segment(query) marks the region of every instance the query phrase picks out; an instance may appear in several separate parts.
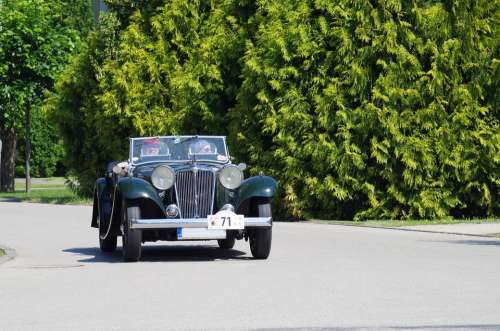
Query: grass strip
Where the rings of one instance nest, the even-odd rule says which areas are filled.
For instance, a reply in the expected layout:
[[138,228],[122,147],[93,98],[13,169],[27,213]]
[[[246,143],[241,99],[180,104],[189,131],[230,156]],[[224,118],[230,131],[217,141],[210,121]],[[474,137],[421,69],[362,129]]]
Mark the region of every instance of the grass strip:
[[307,220],[307,222],[323,224],[344,225],[358,226],[377,227],[401,227],[423,225],[437,225],[458,224],[471,223],[469,224],[492,223],[500,223],[500,219],[493,219],[455,219],[433,220],[374,220],[354,222],[355,221],[347,221],[327,220],[313,219]]
[[0,193],[0,198],[7,199],[15,201],[32,202],[42,203],[61,204],[75,204],[92,205],[92,199],[88,198],[83,198],[77,195],[71,190],[64,186],[59,186],[54,188],[49,188],[37,190],[33,190],[29,193],[27,193],[22,190],[16,190],[16,192],[10,193]]

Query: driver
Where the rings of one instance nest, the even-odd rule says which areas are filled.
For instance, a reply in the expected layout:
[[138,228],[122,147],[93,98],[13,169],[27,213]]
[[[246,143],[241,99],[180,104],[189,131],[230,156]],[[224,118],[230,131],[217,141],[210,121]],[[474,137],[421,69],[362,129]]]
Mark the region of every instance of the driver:
[[141,155],[146,156],[155,156],[159,155],[160,151],[160,142],[159,138],[150,138],[144,140],[141,150]]
[[212,148],[210,143],[206,140],[199,140],[191,144],[191,147],[192,153],[197,154],[210,154],[215,152],[216,151],[212,151]]

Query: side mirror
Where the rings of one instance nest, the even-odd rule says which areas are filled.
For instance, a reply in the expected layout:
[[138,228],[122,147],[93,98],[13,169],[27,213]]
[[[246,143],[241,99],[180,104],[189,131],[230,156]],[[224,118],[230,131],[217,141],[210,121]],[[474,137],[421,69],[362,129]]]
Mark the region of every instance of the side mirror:
[[244,171],[247,167],[247,166],[245,163],[241,163],[236,166],[242,171]]

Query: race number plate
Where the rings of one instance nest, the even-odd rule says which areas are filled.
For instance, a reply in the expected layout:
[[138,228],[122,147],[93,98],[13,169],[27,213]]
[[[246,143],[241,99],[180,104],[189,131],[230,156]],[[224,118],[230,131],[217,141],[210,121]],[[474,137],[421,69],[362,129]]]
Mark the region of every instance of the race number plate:
[[231,229],[244,229],[244,215],[238,215],[233,212],[225,210],[226,211],[220,211],[214,215],[208,215],[208,229],[224,229],[226,230]]

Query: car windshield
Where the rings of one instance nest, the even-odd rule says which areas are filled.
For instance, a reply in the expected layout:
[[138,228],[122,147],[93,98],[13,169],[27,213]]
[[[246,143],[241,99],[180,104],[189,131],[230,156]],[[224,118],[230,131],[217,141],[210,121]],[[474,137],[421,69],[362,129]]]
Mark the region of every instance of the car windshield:
[[223,163],[228,162],[229,158],[226,146],[225,137],[219,136],[164,136],[160,137],[151,137],[131,138],[130,149],[130,161],[135,164],[146,162],[163,161],[183,162],[190,161],[209,161]]

